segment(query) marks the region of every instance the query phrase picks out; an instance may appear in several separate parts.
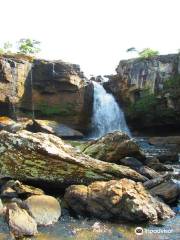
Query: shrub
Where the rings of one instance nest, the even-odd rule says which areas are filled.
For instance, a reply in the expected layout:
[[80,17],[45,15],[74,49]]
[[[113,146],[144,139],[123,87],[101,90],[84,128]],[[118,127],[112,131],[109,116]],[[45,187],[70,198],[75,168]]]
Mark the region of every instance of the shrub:
[[164,85],[164,89],[167,90],[172,89],[176,89],[180,88],[180,74],[177,75],[165,81]]
[[23,54],[27,54],[28,56],[28,54],[32,55],[37,53],[40,52],[40,47],[39,49],[40,42],[35,40],[29,39],[29,38],[27,39],[20,39],[18,43],[19,45],[19,52]]
[[142,58],[149,58],[157,55],[160,53],[158,51],[150,49],[151,48],[145,48],[145,49],[140,52],[139,51],[139,56]]

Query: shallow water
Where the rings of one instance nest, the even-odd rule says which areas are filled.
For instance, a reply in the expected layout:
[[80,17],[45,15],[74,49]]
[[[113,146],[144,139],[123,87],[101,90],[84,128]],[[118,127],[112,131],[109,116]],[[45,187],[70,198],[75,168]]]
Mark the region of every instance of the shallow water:
[[[60,218],[59,222],[52,226],[48,227],[39,227],[39,234],[37,237],[29,238],[25,238],[23,239],[34,240],[86,240],[116,240],[120,239],[125,240],[134,240],[138,239],[149,240],[180,240],[180,214],[178,213],[180,208],[176,208],[177,214],[175,218],[162,222],[161,225],[155,226],[150,225],[148,226],[143,225],[125,224],[114,224],[106,222],[102,222],[95,219],[90,219],[92,220],[81,218],[77,219],[70,216],[66,211],[65,215]],[[12,236],[10,236],[8,227],[4,221],[2,217],[0,217],[0,240],[13,240]],[[144,235],[137,236],[135,233],[135,227],[142,227],[144,231]],[[161,231],[163,233],[158,233]],[[155,233],[151,232],[155,231]]]

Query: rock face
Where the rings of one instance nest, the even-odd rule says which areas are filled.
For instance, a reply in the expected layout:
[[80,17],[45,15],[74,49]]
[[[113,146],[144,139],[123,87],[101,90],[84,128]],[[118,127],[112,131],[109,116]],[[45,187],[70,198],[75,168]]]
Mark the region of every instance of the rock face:
[[9,114],[14,115],[14,106],[20,102],[20,101],[23,97],[25,93],[25,86],[26,82],[29,77],[29,73],[32,66],[32,64],[28,61],[21,59],[16,58],[18,59],[0,57],[0,101],[1,115],[5,115]]
[[65,195],[65,199],[70,207],[78,214],[83,214],[88,213],[92,216],[94,216],[102,219],[115,220],[121,219],[130,221],[143,222],[141,221],[156,223],[160,220],[169,218],[174,216],[174,212],[165,204],[152,197],[144,188],[141,183],[136,183],[133,181],[126,179],[122,179],[118,181],[113,180],[108,182],[95,182],[88,186],[80,185],[74,185],[69,187],[66,191]]
[[157,56],[144,59],[140,58],[120,61],[120,62],[116,70],[117,74],[113,76],[110,76],[110,81],[105,84],[105,88],[109,91],[113,93],[124,108],[127,119],[132,128],[137,129],[157,127],[168,126],[179,128],[180,116],[180,54],[172,54],[168,55]]
[[26,211],[26,210],[19,208],[17,204],[15,203],[11,203],[7,208],[7,220],[11,231],[15,237],[32,236],[36,235],[38,233],[37,229],[37,225],[35,221]]
[[135,157],[138,159],[143,160],[145,157],[143,153],[139,147],[128,135],[124,133],[119,131],[114,131],[116,132],[110,133],[97,140],[92,141],[86,145],[85,145],[83,150],[82,151],[86,154],[97,159],[99,159],[108,162],[114,162],[118,164],[122,158],[127,157]]
[[92,110],[93,96],[93,88],[92,84],[88,84],[85,77],[81,71],[78,65],[66,63],[62,61],[56,61],[34,60],[32,63],[27,60],[17,56],[15,57],[5,56],[0,58],[0,109],[1,107],[0,115],[13,116],[13,117],[21,115],[34,115],[37,117],[48,119],[55,119],[76,129],[80,129],[83,131],[87,130],[90,120]]
[[33,133],[23,130],[15,134],[4,131],[0,131],[0,173],[2,176],[11,177],[21,181],[29,181],[38,183],[45,186],[52,185],[57,189],[63,189],[72,184],[79,184],[81,183],[86,184],[98,180],[103,180],[118,179],[126,177],[138,181],[143,182],[147,180],[147,178],[126,166],[118,165],[97,160],[90,157],[79,152],[71,146],[65,143],[59,138],[51,134],[39,133]]
[[45,226],[50,225],[58,221],[59,218],[61,214],[61,210],[59,202],[53,197],[45,195],[40,195],[38,196],[32,196],[25,200],[25,206],[30,214],[35,220],[38,225],[42,225]]

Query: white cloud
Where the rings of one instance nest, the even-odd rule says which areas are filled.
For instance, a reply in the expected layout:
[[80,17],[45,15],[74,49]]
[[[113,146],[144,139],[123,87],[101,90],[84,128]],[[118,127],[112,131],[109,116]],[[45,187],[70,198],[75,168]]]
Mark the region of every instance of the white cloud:
[[180,45],[179,18],[179,13],[180,5],[179,0],[82,0],[0,0],[1,14],[0,16],[1,28],[0,32],[1,36],[0,41],[16,41],[21,38],[29,37],[42,41],[42,57],[52,59],[60,59],[80,64],[83,71],[89,74],[108,74],[113,73],[120,59],[131,57],[132,55],[126,53],[126,49],[133,46],[139,49],[147,47],[153,48],[158,50],[162,53],[167,53],[176,52]]

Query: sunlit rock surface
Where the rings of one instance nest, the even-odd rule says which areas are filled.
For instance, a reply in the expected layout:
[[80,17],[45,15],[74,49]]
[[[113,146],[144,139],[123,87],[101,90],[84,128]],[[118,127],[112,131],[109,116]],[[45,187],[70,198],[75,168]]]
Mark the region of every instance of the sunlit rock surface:
[[82,183],[86,184],[98,180],[103,180],[118,179],[126,177],[138,181],[143,182],[147,180],[147,178],[126,166],[118,165],[97,160],[79,152],[71,146],[65,143],[59,138],[51,134],[39,133],[33,133],[23,130],[15,134],[4,131],[0,131],[0,174],[3,176],[9,176],[16,179],[24,181],[33,181],[40,184],[44,184],[47,188],[47,184],[51,184],[57,189],[64,188],[72,184],[78,184]]
[[146,191],[141,183],[137,183],[133,181],[126,179],[122,179],[118,181],[113,180],[108,182],[95,182],[88,186],[80,185],[75,185],[71,186],[66,190],[65,199],[70,207],[78,214],[89,214],[96,217],[103,219],[116,220],[120,219],[127,220],[134,222],[147,222],[156,223],[160,220],[169,218],[174,216],[174,213],[167,205],[153,197]]

